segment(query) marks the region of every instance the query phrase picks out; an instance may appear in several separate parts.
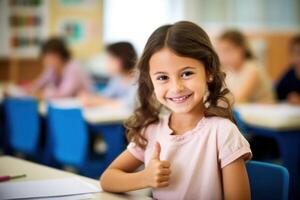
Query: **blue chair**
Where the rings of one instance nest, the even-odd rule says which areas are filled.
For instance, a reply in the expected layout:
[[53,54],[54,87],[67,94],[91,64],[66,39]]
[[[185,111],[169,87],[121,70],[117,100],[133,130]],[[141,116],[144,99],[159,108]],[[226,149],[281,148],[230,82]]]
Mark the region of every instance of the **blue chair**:
[[4,101],[4,111],[6,134],[5,136],[6,142],[10,148],[14,151],[20,152],[30,156],[37,156],[39,149],[40,127],[40,121],[38,111],[38,105],[36,100],[32,98],[6,98]]
[[102,136],[104,142],[105,142],[106,146],[106,150],[104,153],[104,162],[105,162],[107,166],[120,154],[126,149],[125,129],[122,123],[115,123],[111,124],[95,124],[90,126],[91,130],[98,135]]
[[233,110],[233,112],[234,118],[240,131],[244,134],[248,134],[249,132],[249,131],[246,124],[244,122],[241,117],[239,112],[235,110]]
[[288,200],[289,182],[289,174],[287,169],[279,165],[272,164],[263,162],[253,161],[249,161],[246,165],[247,170],[249,178],[251,191],[251,196],[253,200],[264,200],[268,199],[277,200]]
[[57,108],[53,106],[49,106],[48,111],[47,119],[48,131],[49,143],[50,141],[51,154],[55,161],[61,164],[66,166],[70,166],[74,167],[78,169],[80,173],[86,176],[94,178],[98,178],[102,173],[105,169],[104,162],[99,159],[93,158],[89,151],[89,134],[80,109],[78,108]]

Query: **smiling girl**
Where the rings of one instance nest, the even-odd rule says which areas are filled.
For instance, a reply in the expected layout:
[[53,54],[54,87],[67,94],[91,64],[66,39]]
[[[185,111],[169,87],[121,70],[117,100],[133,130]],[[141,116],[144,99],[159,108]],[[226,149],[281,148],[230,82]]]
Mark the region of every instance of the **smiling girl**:
[[[241,134],[234,123],[230,104],[226,96],[229,92],[224,85],[225,74],[220,71],[219,60],[205,31],[195,24],[190,22],[183,21],[160,27],[150,36],[138,65],[139,73],[139,84],[138,95],[140,104],[132,116],[125,124],[128,130],[127,135],[130,143],[127,148],[107,169],[101,177],[101,185],[104,190],[111,192],[124,192],[149,187],[153,188],[153,197],[159,199],[250,199],[249,181],[245,167],[245,160],[251,159],[251,151],[248,143]],[[168,114],[160,117],[162,108],[169,110]],[[145,163],[145,168],[139,172],[135,170]]]

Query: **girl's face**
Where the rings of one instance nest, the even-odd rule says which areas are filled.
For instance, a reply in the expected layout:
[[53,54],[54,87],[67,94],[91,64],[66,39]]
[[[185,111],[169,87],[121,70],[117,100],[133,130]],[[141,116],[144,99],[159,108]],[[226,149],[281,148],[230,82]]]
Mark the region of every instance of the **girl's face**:
[[107,59],[108,73],[111,75],[118,75],[122,73],[122,64],[121,60],[117,57],[109,53],[107,55]]
[[45,68],[50,68],[54,70],[54,71],[58,73],[64,66],[64,61],[58,54],[54,53],[48,53],[44,54],[42,58],[43,66],[47,67]]
[[207,85],[205,69],[203,64],[199,61],[195,59],[187,57],[181,57],[177,55],[167,48],[166,47],[152,55],[149,62],[150,68],[150,75],[154,88],[154,92],[158,101],[162,104],[167,107],[171,110],[176,113],[190,113],[197,106],[203,106],[203,99],[207,89]]
[[241,65],[242,65],[244,58],[244,53],[243,49],[235,45],[229,41],[225,40],[220,40],[217,45],[217,47],[216,49],[218,53],[222,66],[223,66],[232,70],[238,70]]

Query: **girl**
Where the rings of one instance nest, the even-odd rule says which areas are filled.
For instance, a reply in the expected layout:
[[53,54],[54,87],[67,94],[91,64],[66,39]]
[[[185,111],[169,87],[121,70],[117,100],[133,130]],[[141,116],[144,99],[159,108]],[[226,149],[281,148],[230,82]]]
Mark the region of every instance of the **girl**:
[[67,97],[73,97],[77,95],[82,92],[91,92],[93,88],[92,87],[91,81],[87,75],[83,73],[80,67],[76,62],[72,61],[71,54],[69,50],[62,39],[53,37],[49,39],[42,45],[41,52],[41,56],[44,67],[43,73],[39,76],[37,80],[32,83],[27,90],[34,95],[44,99],[56,98]]
[[[130,142],[127,148],[107,169],[101,177],[100,183],[103,189],[110,192],[124,192],[149,187],[153,188],[153,197],[159,199],[250,199],[249,184],[244,162],[252,157],[249,145],[233,122],[231,107],[225,96],[229,91],[224,86],[224,74],[220,71],[218,58],[206,33],[194,23],[183,21],[170,25],[166,25],[159,28],[150,36],[138,65],[139,73],[139,86],[138,93],[140,104],[132,116],[125,124],[128,130],[128,138]],[[167,108],[170,112],[163,117],[159,117],[162,108]],[[144,163],[146,167],[141,171],[135,172],[135,170]]]
[[116,106],[124,106],[129,107],[133,109],[135,101],[136,91],[137,90],[136,85],[133,84],[135,76],[134,72],[134,68],[136,64],[137,56],[136,52],[132,44],[128,42],[119,42],[108,45],[106,48],[108,68],[109,73],[111,78],[106,87],[100,94],[97,95],[81,94],[80,99],[85,106],[109,105]]
[[241,32],[234,30],[230,30],[221,34],[218,40],[217,47],[220,58],[221,63],[226,73],[226,79],[225,81],[227,86],[233,94],[236,103],[273,103],[275,98],[274,97],[274,93],[272,89],[272,84],[265,70],[258,64],[253,55],[250,49],[245,36]]

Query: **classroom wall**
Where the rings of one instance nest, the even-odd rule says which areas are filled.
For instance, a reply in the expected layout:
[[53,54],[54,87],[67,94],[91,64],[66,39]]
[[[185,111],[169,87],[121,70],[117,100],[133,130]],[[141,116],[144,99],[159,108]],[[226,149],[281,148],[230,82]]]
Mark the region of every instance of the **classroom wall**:
[[[75,59],[85,60],[102,51],[103,47],[102,34],[103,0],[83,1],[55,0],[51,1],[42,0],[43,15],[39,15],[42,19],[43,24],[42,37],[45,39],[51,36],[58,36],[63,34],[63,27],[67,25],[78,24],[80,29],[75,33],[76,38],[69,39],[68,42]],[[42,70],[38,56],[38,52],[33,55],[24,57],[23,54],[17,54],[12,48],[8,47],[11,40],[11,34],[15,30],[9,26],[9,21],[11,14],[16,12],[15,7],[13,11],[9,5],[9,1],[0,0],[0,30],[4,29],[3,34],[0,34],[0,81],[10,81],[15,82],[26,81],[30,81],[37,77]]]
[[72,3],[72,1],[62,1],[49,1],[49,18],[48,16],[49,31],[48,36],[61,35],[65,29],[62,27],[70,26],[76,29],[69,35],[73,35],[73,39],[70,39],[69,42],[73,53],[76,58],[83,59],[89,58],[94,55],[100,52],[103,48],[102,34],[103,20],[103,0],[85,1],[73,1],[77,4]]
[[[281,77],[283,73],[287,70],[289,59],[288,45],[291,38],[296,32],[258,32],[254,33],[251,33],[247,35],[249,38],[250,42],[254,42],[259,41],[263,42],[264,46],[264,59],[263,64],[271,78],[275,82]],[[39,74],[42,69],[40,67],[40,62],[36,59],[21,59],[16,61],[15,65],[19,66],[18,67],[16,78],[17,81],[28,81],[33,79]],[[13,64],[12,61],[6,58],[2,58],[0,61],[0,81],[7,81],[11,75],[11,70],[9,70],[9,66]]]
[[263,43],[264,47],[264,52],[258,52],[264,55],[264,59],[262,62],[268,73],[270,77],[274,82],[278,81],[285,72],[289,66],[289,45],[290,39],[298,32],[290,31],[288,32],[260,32],[248,34],[247,37],[249,38],[250,42],[260,41]]

